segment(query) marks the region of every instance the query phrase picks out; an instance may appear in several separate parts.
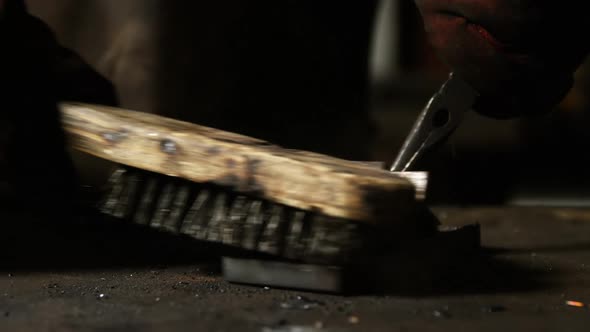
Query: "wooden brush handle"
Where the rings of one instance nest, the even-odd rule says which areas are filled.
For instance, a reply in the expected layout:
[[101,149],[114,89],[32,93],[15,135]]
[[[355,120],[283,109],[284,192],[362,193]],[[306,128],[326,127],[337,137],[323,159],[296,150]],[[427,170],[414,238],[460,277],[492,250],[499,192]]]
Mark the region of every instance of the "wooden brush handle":
[[409,181],[388,171],[369,165],[305,151],[285,149],[258,139],[151,114],[103,106],[77,103],[62,103],[61,107],[63,124],[73,148],[117,163],[202,183],[211,183],[229,187],[234,191],[249,194],[300,209],[322,213],[330,216],[372,223],[395,223],[406,218],[415,201],[415,188]]

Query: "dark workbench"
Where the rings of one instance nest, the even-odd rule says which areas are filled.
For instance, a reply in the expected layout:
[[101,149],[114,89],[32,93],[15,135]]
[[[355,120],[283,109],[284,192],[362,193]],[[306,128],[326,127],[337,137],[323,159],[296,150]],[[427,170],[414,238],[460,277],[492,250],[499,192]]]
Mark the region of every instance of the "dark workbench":
[[[159,331],[182,330],[209,331],[316,331],[422,331],[587,331],[590,327],[590,309],[565,305],[568,299],[590,303],[590,210],[523,208],[437,208],[436,213],[445,224],[466,224],[476,222],[482,225],[482,242],[491,257],[477,264],[470,263],[461,273],[461,282],[449,282],[449,287],[436,293],[417,295],[339,296],[234,285],[221,281],[215,259],[198,253],[214,254],[215,250],[196,247],[191,243],[118,225],[80,230],[64,230],[49,224],[22,223],[2,230],[2,252],[3,272],[0,276],[0,331]],[[0,217],[4,225],[24,217],[14,214]]]

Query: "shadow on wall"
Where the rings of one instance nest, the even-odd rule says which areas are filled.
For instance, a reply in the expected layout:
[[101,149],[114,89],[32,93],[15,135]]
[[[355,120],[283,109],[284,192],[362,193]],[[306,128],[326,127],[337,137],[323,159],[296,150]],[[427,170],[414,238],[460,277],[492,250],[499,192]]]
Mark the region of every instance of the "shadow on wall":
[[214,2],[128,1],[91,1],[83,3],[62,0],[54,9],[38,0],[30,2],[33,12],[49,22],[65,45],[74,49],[115,83],[124,107],[156,113],[260,138],[291,148],[312,150],[352,159],[367,160],[367,147],[373,135],[368,111],[368,57],[376,0],[337,5],[314,1],[286,2],[250,2],[238,1]]
[[[353,159],[372,160],[391,160],[419,111],[433,91],[440,69],[422,38],[415,15],[399,15],[401,31],[391,45],[398,45],[397,67],[381,66],[387,70],[400,69],[402,74],[373,88],[379,89],[371,117],[369,113],[367,82],[376,0],[336,7],[315,1],[254,3],[235,0],[221,3],[127,0],[52,1],[28,0],[31,11],[53,26],[62,43],[78,52],[116,85],[123,107],[177,117],[202,124],[256,136],[288,147],[314,150]],[[590,144],[588,136],[588,74],[586,69],[580,71],[579,80],[559,111],[545,117],[520,121],[500,122],[474,117],[467,119],[450,143],[432,163],[432,196],[437,202],[490,203],[522,202],[541,199],[545,203],[558,196],[590,200],[590,159],[585,156]],[[95,161],[84,161],[86,167]],[[365,150],[372,145],[372,154]]]
[[147,112],[154,112],[154,95],[155,68],[157,57],[156,48],[158,1],[152,0],[90,0],[86,1],[64,0],[57,0],[49,2],[40,0],[29,0],[28,3],[31,13],[38,16],[51,26],[62,44],[78,53],[97,70],[111,81],[116,86],[122,106]]

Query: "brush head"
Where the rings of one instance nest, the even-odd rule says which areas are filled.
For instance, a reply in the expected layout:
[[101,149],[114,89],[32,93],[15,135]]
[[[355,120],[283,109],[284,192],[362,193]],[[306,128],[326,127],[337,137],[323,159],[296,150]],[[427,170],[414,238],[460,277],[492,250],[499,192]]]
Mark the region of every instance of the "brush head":
[[173,177],[134,168],[120,167],[112,175],[107,186],[105,199],[98,204],[102,213],[120,220],[199,240],[218,243],[253,254],[261,254],[292,261],[325,264],[342,264],[363,259],[377,252],[390,250],[409,238],[419,238],[433,233],[436,228],[436,218],[425,217],[423,209],[414,209],[412,223],[388,225],[376,225],[324,215],[320,213],[298,209],[251,195],[245,195],[214,184],[200,184]]

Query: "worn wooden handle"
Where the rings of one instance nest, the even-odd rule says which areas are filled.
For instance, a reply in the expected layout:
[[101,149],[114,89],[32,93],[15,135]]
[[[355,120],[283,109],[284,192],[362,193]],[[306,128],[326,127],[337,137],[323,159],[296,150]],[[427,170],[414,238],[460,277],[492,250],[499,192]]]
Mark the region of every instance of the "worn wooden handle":
[[414,186],[406,179],[373,166],[305,151],[285,149],[262,140],[151,114],[103,106],[75,103],[62,103],[61,107],[63,124],[72,148],[118,163],[202,183],[211,183],[230,187],[234,191],[252,194],[265,199],[297,208],[319,212],[331,216],[373,223],[390,223],[404,217],[415,201]]

